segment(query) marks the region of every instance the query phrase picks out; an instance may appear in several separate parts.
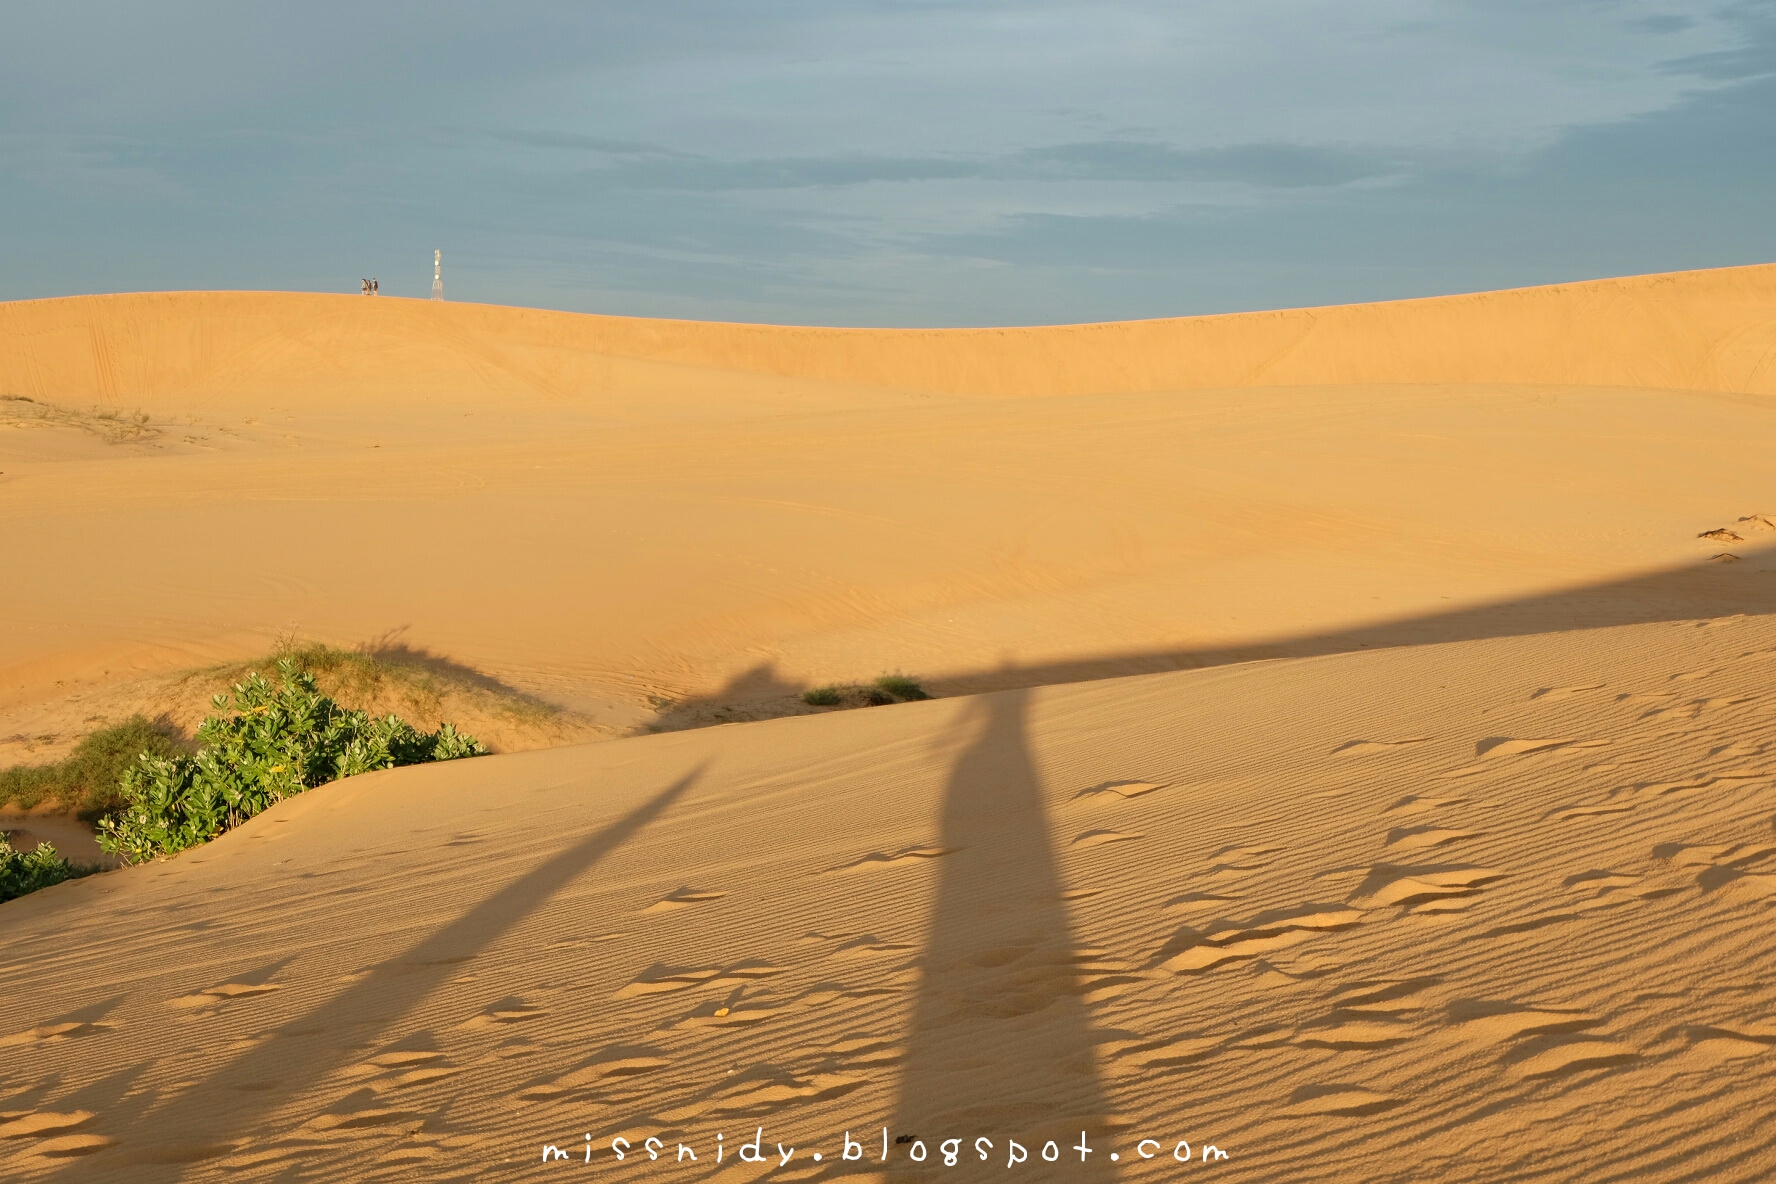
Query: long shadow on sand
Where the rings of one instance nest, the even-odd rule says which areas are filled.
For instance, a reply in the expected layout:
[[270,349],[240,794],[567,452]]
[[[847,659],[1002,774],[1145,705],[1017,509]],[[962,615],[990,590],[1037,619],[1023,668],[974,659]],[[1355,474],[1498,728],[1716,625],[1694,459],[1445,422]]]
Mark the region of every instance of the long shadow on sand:
[[[941,1142],[959,1139],[963,1163],[1004,1172],[1013,1139],[1028,1151],[1020,1176],[1044,1169],[1082,1182],[1109,1177],[1103,1126],[1106,1102],[1094,1059],[1091,1021],[1082,996],[1081,958],[1071,931],[1042,791],[1025,734],[1026,691],[983,695],[972,713],[980,728],[952,771],[943,799],[938,880],[892,1131],[910,1141],[892,1147],[889,1169],[912,1170],[913,1138],[925,1143],[927,1169],[942,1171]],[[1060,1158],[1051,1170],[1043,1162],[1041,1148],[1052,1139]],[[985,1165],[977,1157],[975,1139],[990,1138],[994,1147]],[[1083,1130],[1096,1150],[1084,1159],[1073,1148]]]
[[[315,1084],[362,1051],[342,1048],[335,1017],[348,1017],[353,1024],[384,1031],[464,969],[462,964],[500,939],[542,903],[662,815],[700,777],[701,769],[692,771],[620,819],[592,833],[496,891],[455,920],[404,951],[372,967],[360,980],[293,1020],[162,1105],[203,1119],[180,1145],[160,1147],[135,1145],[127,1150],[129,1179],[145,1181],[177,1181],[195,1167],[165,1160],[207,1158],[252,1135],[266,1135],[268,1115],[253,1104],[254,1087],[273,1078]],[[69,1167],[66,1176],[86,1175],[102,1165],[122,1168],[121,1149]],[[151,1129],[152,1108],[140,1121]]]
[[[1127,651],[1052,662],[1000,665],[989,670],[955,671],[932,676],[931,689],[946,697],[1283,658],[1321,656],[1354,651],[1744,614],[1759,615],[1776,612],[1776,546],[1759,549],[1741,548],[1741,561],[1716,563],[1703,561],[1623,579],[1339,629],[1283,636],[1252,644]],[[812,713],[799,699],[807,684],[783,678],[769,662],[740,674],[717,691],[669,705],[647,731],[667,731]]]
[[1638,576],[1452,610],[1333,630],[1283,637],[1253,645],[1137,651],[947,675],[936,683],[944,695],[969,694],[1008,688],[1040,686],[1280,658],[1319,656],[1353,651],[1749,614],[1776,614],[1776,547],[1740,550],[1744,559],[1732,562],[1698,562]]

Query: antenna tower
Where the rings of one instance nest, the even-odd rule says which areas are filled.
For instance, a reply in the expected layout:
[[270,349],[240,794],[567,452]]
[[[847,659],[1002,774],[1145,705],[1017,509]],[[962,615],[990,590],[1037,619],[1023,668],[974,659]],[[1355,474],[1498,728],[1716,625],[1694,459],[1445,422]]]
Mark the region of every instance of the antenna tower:
[[434,250],[434,277],[431,292],[431,298],[435,300],[443,300],[444,296],[441,275],[441,250]]

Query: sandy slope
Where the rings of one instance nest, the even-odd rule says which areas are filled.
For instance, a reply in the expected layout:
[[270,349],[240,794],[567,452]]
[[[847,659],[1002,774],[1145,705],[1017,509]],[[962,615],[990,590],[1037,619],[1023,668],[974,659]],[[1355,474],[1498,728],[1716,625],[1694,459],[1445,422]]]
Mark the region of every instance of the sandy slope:
[[[403,300],[267,294],[113,296],[0,305],[0,391],[41,402],[0,401],[0,546],[23,558],[0,589],[0,736],[72,732],[93,688],[163,670],[262,653],[281,630],[348,644],[389,636],[586,710],[611,733],[651,722],[662,698],[693,722],[719,704],[788,700],[807,685],[906,669],[956,691],[1189,665],[1228,651],[1297,654],[1300,637],[1631,576],[1707,557],[1694,535],[1770,505],[1776,267],[1758,267],[1369,306],[1104,326],[922,332],[685,325]],[[92,411],[148,415],[134,433]]]
[[[16,1179],[576,1179],[584,1165],[539,1165],[542,1146],[598,1144],[595,1170],[652,1179],[701,1179],[723,1134],[728,1178],[755,1177],[731,1152],[758,1127],[796,1153],[774,1178],[822,1178],[848,1129],[876,1153],[881,1131],[995,1141],[994,1161],[953,1177],[1025,1178],[1003,1167],[1007,1139],[1097,1147],[1084,1169],[1070,1150],[1052,1179],[1176,1178],[1175,1165],[1134,1159],[1142,1137],[1226,1149],[1225,1177],[1250,1181],[1763,1180],[1776,1170],[1776,997],[1767,948],[1775,890],[1776,622],[1738,616],[1260,663],[639,738],[367,777],[292,800],[192,857],[50,890],[4,907],[6,1083],[3,1174]],[[689,1143],[699,1166],[613,1160],[615,1135]]]
[[[1765,1180],[1775,1171],[1776,995],[1767,951],[1776,881],[1776,533],[1749,516],[1776,512],[1776,268],[1748,268],[1391,305],[1113,326],[917,334],[694,326],[362,298],[182,294],[0,305],[0,395],[0,486],[0,733],[68,728],[153,671],[260,651],[280,628],[343,642],[385,636],[591,711],[612,733],[653,719],[647,696],[687,697],[665,724],[901,666],[970,696],[543,750],[362,778],[310,792],[182,859],[64,885],[0,907],[0,1176],[30,1180],[530,1179],[600,1171],[694,1180],[712,1172],[754,1177],[734,1152],[757,1128],[796,1152],[774,1177],[824,1178],[849,1129],[877,1172],[881,1134],[994,1140],[992,1161],[942,1177],[1154,1178],[1204,1170],[1252,1181]],[[1213,1169],[1138,1158],[1145,1137],[1229,1152]],[[1071,1148],[1085,1129],[1094,1153],[1006,1170],[1006,1140]],[[648,1135],[693,1147],[698,1165],[646,1161]],[[547,1142],[580,1154],[592,1134],[597,1164],[539,1163]]]

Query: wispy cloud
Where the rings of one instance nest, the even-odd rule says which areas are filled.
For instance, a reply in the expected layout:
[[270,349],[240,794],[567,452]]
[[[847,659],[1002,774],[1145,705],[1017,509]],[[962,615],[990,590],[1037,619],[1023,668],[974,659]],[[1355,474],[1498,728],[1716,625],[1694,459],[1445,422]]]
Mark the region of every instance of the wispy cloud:
[[1776,0],[1383,0],[1344,6],[1317,0],[771,0],[683,0],[647,6],[524,0],[497,9],[468,0],[368,7],[345,0],[218,9],[203,0],[72,0],[11,13],[0,47],[0,204],[19,233],[5,243],[0,298],[139,287],[354,288],[360,274],[380,274],[386,292],[424,294],[440,246],[457,296],[603,311],[776,320],[964,324],[1138,316],[1404,295],[1776,257],[1776,226],[1764,213],[1776,176]]

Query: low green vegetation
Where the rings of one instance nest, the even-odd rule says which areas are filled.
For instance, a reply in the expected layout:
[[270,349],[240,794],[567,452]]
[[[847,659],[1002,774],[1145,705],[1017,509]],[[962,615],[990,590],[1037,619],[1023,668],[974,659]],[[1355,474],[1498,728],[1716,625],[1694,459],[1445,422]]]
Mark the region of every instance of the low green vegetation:
[[232,681],[252,673],[269,675],[285,660],[314,675],[325,692],[339,701],[364,705],[381,704],[435,719],[444,711],[468,710],[504,723],[543,729],[559,721],[560,708],[499,684],[474,671],[401,646],[348,649],[285,636],[267,659],[212,671]]
[[279,687],[255,672],[212,703],[222,714],[208,716],[198,730],[199,750],[193,755],[143,753],[120,779],[124,808],[100,820],[98,841],[102,849],[135,864],[201,844],[285,798],[328,782],[368,771],[483,754],[487,749],[446,722],[434,733],[421,732],[394,714],[378,718],[345,709],[317,689],[313,675],[290,656],[278,661]]
[[28,853],[16,853],[4,837],[0,835],[0,903],[67,880],[89,875],[101,869],[91,866],[75,865],[57,855],[54,847],[46,842]]
[[170,758],[182,751],[170,729],[137,714],[117,725],[91,733],[83,739],[64,760],[49,764],[16,767],[0,770],[0,804],[14,804],[26,810],[50,801],[73,811],[89,822],[122,808],[126,801],[120,789],[123,776],[141,754]]
[[927,699],[931,697],[917,679],[898,673],[880,676],[870,685],[832,685],[810,689],[801,696],[803,703],[817,707],[843,707],[876,706]]
[[916,679],[898,672],[891,675],[883,675],[875,680],[874,688],[890,696],[896,701],[916,701],[925,700],[931,697]]

